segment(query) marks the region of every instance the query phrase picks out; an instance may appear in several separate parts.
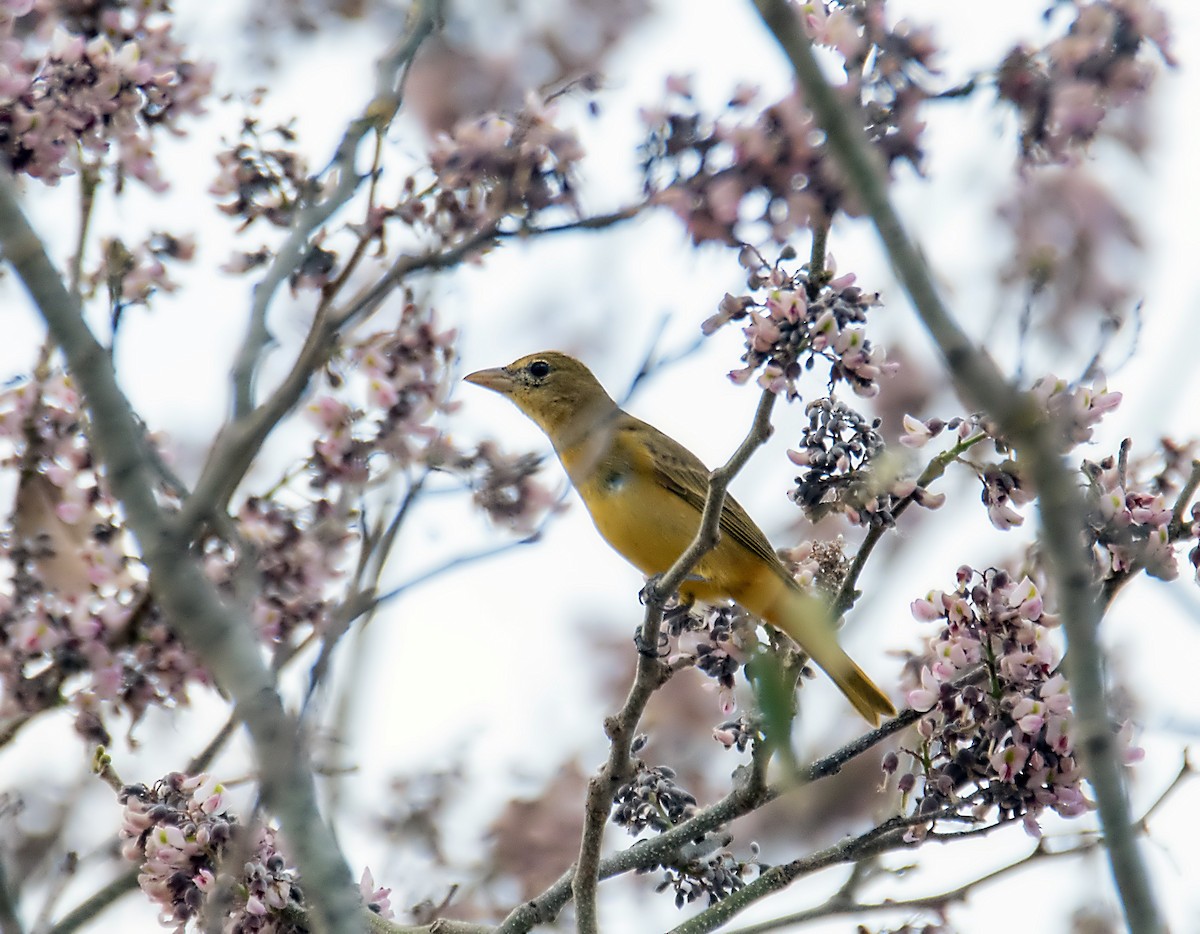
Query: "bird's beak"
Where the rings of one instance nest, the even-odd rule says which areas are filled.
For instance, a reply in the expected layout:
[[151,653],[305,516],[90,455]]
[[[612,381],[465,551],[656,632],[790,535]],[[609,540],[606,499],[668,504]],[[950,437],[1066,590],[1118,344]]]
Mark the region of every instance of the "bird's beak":
[[514,381],[511,375],[503,368],[498,367],[476,371],[464,377],[465,381],[478,385],[503,394],[510,393],[514,385]]

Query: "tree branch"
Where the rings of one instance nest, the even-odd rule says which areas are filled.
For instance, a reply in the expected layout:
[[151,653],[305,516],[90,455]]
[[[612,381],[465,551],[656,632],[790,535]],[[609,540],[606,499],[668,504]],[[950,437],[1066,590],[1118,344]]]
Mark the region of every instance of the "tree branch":
[[151,587],[171,625],[177,629],[224,690],[233,697],[254,743],[264,797],[278,814],[292,854],[303,875],[316,918],[329,931],[354,930],[359,905],[354,884],[333,836],[317,810],[313,778],[293,721],[286,715],[251,629],[240,613],[225,605],[188,552],[187,542],[174,535],[156,499],[157,475],[146,452],[142,430],[119,387],[108,357],[83,320],[79,302],[69,293],[15,199],[12,176],[0,174],[0,247],[32,298],[61,350],[91,412],[96,453],[150,571]]
[[[949,890],[930,895],[876,902],[862,902],[853,897],[855,887],[847,884],[823,903],[812,908],[731,931],[727,934],[764,934],[785,928],[789,930],[807,922],[830,917],[894,911],[929,910],[941,912],[951,903],[964,901],[975,890],[1026,868],[1036,862],[1089,853],[1104,845],[1103,837],[1091,831],[1078,844],[1060,849],[1050,849],[1045,838],[1041,839],[1030,853],[1023,857]],[[1144,813],[1137,825],[1146,832],[1149,817],[1195,772],[1186,757],[1174,778]]]
[[[701,934],[714,930],[750,905],[788,886],[797,879],[840,863],[857,862],[890,850],[915,846],[903,838],[909,828],[941,819],[961,819],[958,812],[965,801],[957,801],[938,811],[922,815],[899,815],[889,819],[862,834],[787,863],[771,867],[750,883],[732,893],[694,917],[672,929],[671,934]],[[994,824],[982,829],[989,832],[1002,824]]]
[[6,873],[2,860],[0,860],[0,934],[24,934],[24,928],[17,913],[14,893],[10,890]]
[[1134,934],[1156,934],[1162,930],[1162,920],[1135,837],[1115,741],[1109,722],[1102,655],[1096,636],[1102,611],[1090,557],[1079,540],[1085,517],[1084,501],[1058,450],[1058,434],[1032,398],[1009,384],[990,357],[974,345],[943,304],[928,268],[889,201],[886,183],[861,128],[855,126],[818,66],[795,9],[785,0],[754,0],[757,11],[787,57],[833,153],[873,221],[893,266],[927,331],[934,340],[960,392],[989,412],[1021,451],[1040,496],[1044,552],[1050,572],[1059,589],[1061,617],[1070,647],[1065,660],[1077,717],[1077,744],[1082,764],[1095,791],[1109,859],[1127,923]]

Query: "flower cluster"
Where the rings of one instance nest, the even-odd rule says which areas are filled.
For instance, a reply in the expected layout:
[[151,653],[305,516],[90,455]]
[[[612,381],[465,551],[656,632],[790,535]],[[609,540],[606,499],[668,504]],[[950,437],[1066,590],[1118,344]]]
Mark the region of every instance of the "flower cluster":
[[680,862],[664,867],[664,877],[656,887],[655,892],[662,892],[669,888],[675,890],[675,907],[680,908],[703,896],[707,896],[710,906],[745,886],[747,877],[752,872],[760,872],[763,867],[756,861],[741,861],[729,852],[724,850],[713,856]]
[[738,672],[758,648],[757,620],[738,605],[725,603],[710,605],[675,604],[664,612],[662,639],[663,645],[671,638],[678,638],[678,652],[680,656],[692,656],[695,668],[715,682],[722,712],[727,715],[735,709],[733,690]]
[[[1063,453],[1091,439],[1095,425],[1109,412],[1119,406],[1121,393],[1110,392],[1102,386],[1073,386],[1052,375],[1037,380],[1029,392],[1051,422]],[[1001,461],[974,465],[982,486],[981,497],[992,525],[1002,531],[1023,525],[1024,517],[1017,508],[1032,502],[1035,494],[1020,463],[1009,456]],[[957,417],[947,422],[937,418],[922,421],[906,414],[903,421],[904,433],[899,442],[908,448],[920,448],[947,429],[954,430],[960,443],[970,438],[981,440],[986,437],[994,438],[1000,451],[1008,449],[996,425],[981,416]]]
[[663,832],[691,817],[696,811],[696,798],[676,783],[674,770],[666,766],[649,767],[640,759],[636,759],[636,772],[629,781],[621,785],[614,794],[613,822],[627,829],[631,835],[637,835],[647,829]]
[[[831,218],[837,210],[858,210],[841,172],[829,157],[811,110],[797,92],[759,109],[757,89],[745,85],[733,91],[724,117],[705,116],[694,101],[688,78],[668,78],[664,104],[642,111],[649,135],[641,150],[645,191],[679,215],[696,243],[712,240],[729,243],[746,240],[745,224],[761,225],[777,243],[785,243],[796,230]],[[901,159],[919,167],[921,160],[919,107],[929,95],[916,80],[932,74],[929,63],[935,51],[928,34],[902,23],[890,28],[883,18],[883,4],[806,3],[803,22],[813,39],[842,55],[847,80],[837,90],[864,119],[864,129],[888,168]]]
[[[263,130],[256,119],[248,117],[243,121],[238,139],[217,154],[219,171],[209,190],[211,194],[226,200],[219,206],[223,212],[240,220],[242,230],[261,218],[275,227],[288,228],[309,187],[307,162],[297,149],[295,134],[288,125],[277,125]],[[228,264],[231,270],[241,271],[254,267],[242,256]]]
[[[1155,68],[1143,51],[1153,45],[1166,63],[1174,64],[1169,44],[1169,31],[1165,13],[1151,0],[1073,0],[1074,16],[1063,35],[1039,51],[1020,46],[1010,51],[998,69],[997,84],[1001,99],[1011,102],[1023,116],[1022,157],[1033,162],[1067,162],[1078,158],[1080,149],[1094,139],[1111,112],[1143,102],[1155,75]],[[1125,141],[1138,145],[1139,131],[1123,134]]]
[[1009,198],[1000,208],[999,214],[1011,230],[1012,255],[1001,271],[1004,282],[1023,282],[1031,295],[1041,297],[1047,309],[1049,323],[1063,334],[1076,314],[1102,312],[1110,326],[1126,318],[1135,286],[1123,272],[1140,253],[1143,243],[1136,224],[1115,193],[1091,175],[1084,166],[1044,167],[1020,176]]
[[[727,293],[718,306],[718,312],[704,321],[702,331],[709,335],[730,321],[745,321],[746,350],[741,359],[747,365],[729,375],[737,383],[746,383],[760,367],[759,385],[776,393],[786,391],[790,399],[798,395],[795,383],[804,370],[812,370],[819,356],[830,364],[829,388],[842,381],[861,397],[877,395],[879,376],[893,367],[885,362],[885,354],[867,339],[863,327],[868,309],[879,304],[878,294],[866,293],[855,285],[853,273],[830,279],[828,274],[812,276],[806,266],[791,274],[778,263],[769,265],[755,249],[744,247],[738,261],[748,270],[747,285],[750,293],[737,296]],[[792,257],[791,250],[784,250],[784,259]]]
[[[223,786],[206,775],[187,777],[180,773],[170,773],[153,786],[131,785],[121,789],[119,799],[124,808],[120,837],[124,858],[141,864],[138,880],[143,892],[160,907],[162,921],[177,924],[177,931],[182,932],[189,919],[199,915],[206,895],[214,888],[220,855],[233,839],[237,824],[227,809]],[[285,905],[290,891],[283,889]]]
[[191,236],[178,237],[166,232],[155,232],[143,242],[130,249],[119,238],[101,240],[101,259],[96,268],[86,276],[86,282],[92,291],[102,287],[107,289],[110,308],[117,312],[132,304],[146,305],[156,292],[175,292],[177,285],[168,271],[168,263],[190,261],[195,255],[195,242]]
[[0,5],[0,151],[11,168],[52,184],[78,168],[77,159],[102,160],[115,147],[117,177],[132,176],[157,191],[166,187],[152,153],[152,133],[158,126],[178,134],[181,116],[199,113],[211,89],[212,67],[189,58],[184,47],[172,37],[169,6],[160,0],[130,5],[109,0],[84,6],[52,0],[18,0]]
[[459,122],[451,134],[438,134],[430,153],[431,165],[437,177],[438,193],[432,210],[423,209],[424,221],[449,240],[476,233],[509,216],[528,217],[553,206],[576,208],[573,176],[584,151],[575,133],[556,126],[554,109],[530,93],[522,110],[510,118],[493,113]]
[[[1159,474],[1151,484],[1140,483],[1124,458],[1107,457],[1098,463],[1084,461],[1083,472],[1088,482],[1089,526],[1102,577],[1108,579],[1139,569],[1158,579],[1172,580],[1179,576],[1175,544],[1177,539],[1195,538],[1200,530],[1200,503],[1193,506],[1190,519],[1179,528],[1173,528],[1173,512],[1161,484],[1164,474]],[[1189,558],[1197,566],[1200,552],[1198,545]]]
[[[229,808],[224,787],[206,774],[190,776],[175,772],[167,775],[150,787],[141,784],[125,786],[118,796],[124,807],[121,835],[123,856],[140,865],[138,881],[143,892],[160,907],[160,919],[181,934],[193,920],[203,930],[218,929],[239,934],[300,934],[308,930],[297,870],[290,867],[273,828],[264,824],[242,825]],[[366,907],[385,918],[392,918],[388,888],[377,887],[368,869],[359,884]],[[206,914],[214,909],[222,913],[216,925]]]
[[[124,807],[121,835],[124,857],[140,864],[138,882],[143,892],[160,907],[160,919],[180,934],[195,920],[202,930],[218,929],[239,934],[300,934],[310,929],[304,918],[303,899],[296,870],[290,868],[276,838],[276,830],[266,825],[243,826],[229,810],[224,787],[207,775],[169,774],[152,786],[132,785],[122,788],[119,798]],[[376,887],[368,869],[363,875],[360,887],[366,905],[384,918],[390,918],[389,889]],[[218,920],[205,917],[212,910],[221,912]]]
[[[344,516],[339,517],[336,506],[323,498],[302,507],[288,506],[276,500],[250,496],[240,505],[234,520],[245,558],[254,570],[256,585],[251,605],[251,615],[263,640],[273,644],[286,644],[295,630],[324,631],[339,595],[335,587],[343,573],[352,536]],[[211,581],[232,593],[236,589],[243,570],[230,546],[214,536],[205,542],[205,570]]]
[[[911,753],[919,778],[906,778],[901,786],[918,790],[917,814],[941,810],[957,801],[971,802],[978,818],[994,806],[1003,819],[1022,818],[1029,833],[1038,834],[1037,815],[1049,808],[1064,816],[1075,816],[1088,809],[1072,739],[1072,706],[1067,684],[1057,669],[1059,658],[1049,630],[1057,621],[1044,611],[1042,596],[1029,577],[1017,581],[1000,569],[978,572],[965,566],[958,571],[956,588],[950,592],[934,591],[912,603],[913,616],[920,621],[940,624],[919,660],[919,686],[909,691],[908,700],[915,709],[928,711],[918,723],[920,746]],[[963,677],[978,666],[979,678]]]
[[[310,482],[314,489],[325,490],[336,485],[362,486],[370,478],[372,455],[387,455],[378,469],[405,468],[422,461],[438,466],[450,456],[433,421],[450,410],[451,365],[454,359],[455,330],[439,330],[434,310],[417,305],[408,296],[394,328],[356,338],[347,349],[347,358],[356,366],[349,377],[329,371],[329,391],[314,400],[307,410],[320,429],[309,460]],[[349,395],[358,406],[343,400]]]
[[458,455],[449,466],[468,478],[474,491],[474,501],[493,521],[526,535],[534,532],[546,514],[557,506],[560,497],[536,478],[543,460],[536,454],[506,452],[492,442],[484,441],[470,454]]
[[812,401],[805,410],[810,420],[797,449],[789,450],[788,457],[805,471],[796,481],[797,486],[788,494],[814,523],[832,512],[840,512],[855,524],[885,527],[894,524],[896,507],[903,501],[910,500],[928,508],[938,508],[944,501],[944,495],[930,493],[910,479],[901,478],[886,456],[886,446],[878,430],[878,418],[870,422],[843,402],[827,397]]
[[135,725],[150,705],[186,703],[188,684],[208,679],[163,619],[148,593],[145,575],[102,474],[96,470],[84,430],[84,416],[76,390],[68,378],[58,373],[38,382],[24,382],[0,393],[0,444],[4,466],[18,475],[16,507],[0,539],[0,554],[13,584],[0,598],[0,720],[30,714],[67,702],[66,683],[72,678],[69,701],[77,713],[76,727],[90,742],[111,742],[102,717],[104,706],[127,711]]

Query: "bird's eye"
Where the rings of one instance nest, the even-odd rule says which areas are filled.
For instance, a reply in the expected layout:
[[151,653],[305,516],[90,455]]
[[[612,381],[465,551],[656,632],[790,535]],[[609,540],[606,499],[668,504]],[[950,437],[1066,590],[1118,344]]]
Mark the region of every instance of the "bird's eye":
[[543,360],[537,360],[528,365],[528,371],[532,377],[539,380],[544,378],[549,375],[551,369],[550,364]]

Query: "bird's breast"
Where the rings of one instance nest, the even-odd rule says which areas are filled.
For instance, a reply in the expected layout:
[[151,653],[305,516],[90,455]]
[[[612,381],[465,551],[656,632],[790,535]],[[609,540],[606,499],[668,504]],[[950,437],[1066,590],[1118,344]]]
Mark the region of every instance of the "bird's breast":
[[580,494],[598,530],[611,546],[647,575],[659,574],[666,570],[690,543],[698,526],[698,514],[672,494],[628,468],[602,466],[585,482],[578,484]]
[[[693,541],[699,527],[700,513],[672,492],[632,470],[599,470],[586,482],[578,485],[578,489],[597,529],[613,548],[648,577],[666,572]],[[740,599],[764,567],[728,536],[724,536],[716,548],[700,559],[690,577],[680,589],[688,598],[711,601],[729,598]]]

